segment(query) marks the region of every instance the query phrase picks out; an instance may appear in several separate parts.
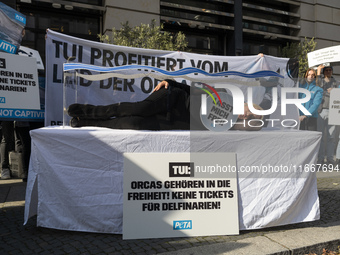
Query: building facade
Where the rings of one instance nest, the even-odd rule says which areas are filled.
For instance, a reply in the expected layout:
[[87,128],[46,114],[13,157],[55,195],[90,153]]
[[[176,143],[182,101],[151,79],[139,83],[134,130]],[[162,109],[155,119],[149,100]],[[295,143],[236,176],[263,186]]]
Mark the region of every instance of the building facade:
[[300,40],[299,35],[300,27],[299,22],[300,18],[299,9],[301,4],[297,1],[282,0],[278,1],[226,0],[221,1],[215,0],[198,1],[192,0],[160,0],[138,1],[130,0],[122,1],[108,0],[106,2],[107,14],[111,12],[111,15],[106,15],[103,28],[105,33],[109,33],[112,27],[118,28],[124,17],[131,17],[128,22],[133,26],[142,23],[149,23],[153,18],[164,25],[164,29],[172,32],[183,31],[187,38],[189,43],[189,47],[192,52],[219,55],[250,55],[262,52],[272,55],[279,55],[278,47],[284,45],[288,42]]
[[3,2],[27,16],[26,33],[22,45],[38,50],[44,59],[44,42],[45,32],[47,28],[81,38],[98,41],[97,34],[109,34],[113,27],[120,28],[122,23],[128,21],[131,26],[149,23],[154,19],[160,24],[164,24],[164,29],[171,32],[183,31],[188,39],[190,51],[195,53],[232,56],[243,55],[254,55],[260,52],[274,56],[279,56],[281,48],[291,42],[299,42],[305,38],[310,39],[314,37],[317,44],[317,49],[328,47],[340,44],[340,1],[336,0],[201,0],[77,0],[70,1],[55,0],[4,0]]

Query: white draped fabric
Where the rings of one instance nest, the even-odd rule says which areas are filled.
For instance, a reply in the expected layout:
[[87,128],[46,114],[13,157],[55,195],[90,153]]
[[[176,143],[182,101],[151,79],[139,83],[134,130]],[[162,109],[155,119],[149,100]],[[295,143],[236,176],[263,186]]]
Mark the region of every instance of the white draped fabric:
[[[321,137],[319,132],[289,130],[283,131],[274,130],[254,132],[232,131],[221,133],[205,131],[152,131],[118,130],[90,127],[76,128],[48,127],[31,131],[32,141],[32,150],[26,195],[25,214],[25,224],[32,215],[37,215],[37,226],[66,230],[122,234],[123,200],[123,152],[190,152],[194,150],[200,152],[235,152],[237,157],[239,193],[239,225],[241,230],[262,228],[316,220],[320,218],[319,203],[315,172],[307,172],[316,161]],[[256,169],[279,169],[280,171],[273,174],[253,171]],[[305,165],[309,169],[302,169]]]

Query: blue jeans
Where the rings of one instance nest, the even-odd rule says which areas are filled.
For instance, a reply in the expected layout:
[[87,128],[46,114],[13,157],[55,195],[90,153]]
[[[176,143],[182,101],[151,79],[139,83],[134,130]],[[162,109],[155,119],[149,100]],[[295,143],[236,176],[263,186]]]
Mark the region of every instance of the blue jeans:
[[336,157],[339,161],[340,159],[340,134],[339,136],[339,140],[336,151]]
[[317,128],[318,131],[322,132],[322,138],[319,153],[319,160],[323,160],[326,155],[326,157],[329,162],[335,160],[333,159],[334,155],[335,145],[336,125],[329,125],[328,123],[329,109],[323,109],[319,115],[318,117]]

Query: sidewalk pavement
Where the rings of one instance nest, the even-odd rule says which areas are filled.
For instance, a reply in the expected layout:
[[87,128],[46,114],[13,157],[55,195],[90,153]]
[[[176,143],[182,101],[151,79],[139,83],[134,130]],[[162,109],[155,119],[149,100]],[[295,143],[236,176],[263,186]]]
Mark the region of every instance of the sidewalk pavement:
[[36,217],[31,218],[26,226],[23,226],[24,214],[24,204],[26,184],[19,179],[0,180],[0,254],[105,254],[165,254],[170,255],[179,254],[257,254],[322,254],[322,249],[325,248],[334,251],[339,251],[340,241],[340,172],[338,173],[318,173],[318,188],[320,201],[321,219],[317,221],[289,225],[258,230],[240,231],[240,235],[234,236],[212,236],[131,240],[122,240],[122,235],[65,231],[36,227]]

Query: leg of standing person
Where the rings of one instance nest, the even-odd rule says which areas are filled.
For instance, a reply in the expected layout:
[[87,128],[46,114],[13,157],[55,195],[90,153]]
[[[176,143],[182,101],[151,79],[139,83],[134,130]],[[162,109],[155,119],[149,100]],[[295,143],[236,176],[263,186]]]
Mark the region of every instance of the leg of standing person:
[[310,118],[305,118],[304,120],[300,122],[300,130],[316,131],[317,129],[317,119],[313,117],[308,117]]
[[337,160],[336,164],[337,163],[339,168],[340,168],[340,164],[339,166],[340,162],[340,134],[339,132],[339,137],[337,146],[336,151],[336,162]]
[[[0,122],[0,145],[1,147],[2,135],[2,129],[1,120]],[[1,152],[0,154],[0,168],[1,166]]]
[[18,148],[18,152],[20,152],[22,157],[22,168],[23,172],[22,176],[19,176],[19,178],[22,178],[24,182],[25,181],[27,180],[28,171],[30,155],[31,153],[31,141],[29,132],[30,130],[29,123],[16,122],[15,129],[15,133],[17,137],[20,141],[20,147]]
[[327,136],[326,145],[326,149],[327,163],[330,164],[335,164],[334,157],[334,152],[336,144],[335,145],[336,136],[335,138],[336,130],[336,126],[327,124],[326,127]]
[[334,162],[335,139],[336,129],[334,125],[330,125],[328,124],[329,118],[328,119],[329,114],[329,110],[327,109],[323,109],[320,113],[318,117],[318,120],[317,125],[318,131],[322,132],[322,138],[319,153],[319,162],[322,163],[325,156],[326,156],[327,162],[329,164],[334,164]]
[[305,118],[304,120],[300,122],[300,128],[298,129],[303,130],[316,131],[317,126],[317,122],[316,118],[310,117],[309,118]]
[[301,121],[300,120],[299,130],[306,130],[306,119],[305,119]]
[[317,118],[311,117],[309,117],[308,124],[308,130],[313,131],[317,131]]
[[12,176],[10,176],[9,161],[9,153],[12,149],[13,151],[14,139],[14,125],[12,121],[2,121],[1,123],[2,129],[1,148],[0,146],[1,158],[1,179],[8,179]]
[[321,142],[319,151],[318,156],[318,163],[322,164],[323,162],[324,164],[325,152],[325,142],[327,134],[325,130],[326,123],[325,120],[326,116],[324,110],[322,110],[319,114],[317,120],[317,131],[321,132],[322,134]]

